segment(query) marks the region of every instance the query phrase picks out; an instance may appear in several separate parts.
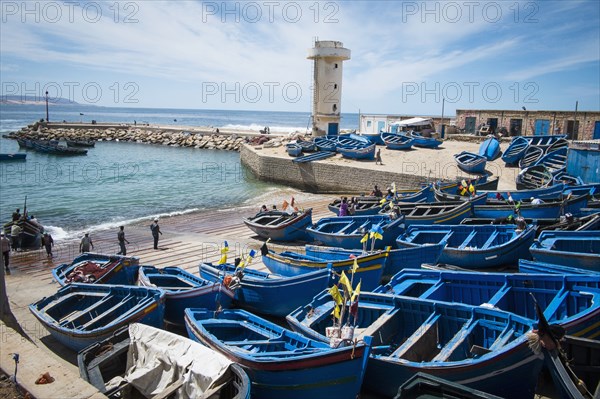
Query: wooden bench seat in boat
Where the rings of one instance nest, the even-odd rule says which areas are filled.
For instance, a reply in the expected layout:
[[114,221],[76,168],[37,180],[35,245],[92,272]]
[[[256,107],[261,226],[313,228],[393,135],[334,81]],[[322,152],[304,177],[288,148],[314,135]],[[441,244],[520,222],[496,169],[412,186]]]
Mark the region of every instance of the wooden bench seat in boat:
[[[82,330],[87,330],[91,326],[95,324],[99,321],[111,314],[114,314],[114,311],[125,305],[135,299],[133,296],[128,295],[116,304],[99,315],[93,318],[83,325],[78,328]],[[123,318],[127,316],[133,310],[138,311],[140,304],[137,305],[122,313],[119,313],[118,317]]]
[[108,294],[90,306],[84,309],[78,310],[66,315],[58,321],[59,325],[63,327],[75,321],[80,317],[88,314],[105,303],[112,298]]
[[[405,340],[403,344],[398,347],[390,356],[400,358],[411,361],[427,361],[432,357],[432,353],[428,353],[427,349],[436,348],[437,346],[438,337],[436,325],[441,316],[434,313],[409,337]],[[421,349],[426,349],[426,351],[422,351]]]
[[468,325],[464,326],[449,340],[440,351],[433,359],[432,361],[437,362],[442,362],[447,361],[449,357],[453,354],[456,349],[460,347],[469,336],[473,330],[478,324],[478,321],[471,320]]

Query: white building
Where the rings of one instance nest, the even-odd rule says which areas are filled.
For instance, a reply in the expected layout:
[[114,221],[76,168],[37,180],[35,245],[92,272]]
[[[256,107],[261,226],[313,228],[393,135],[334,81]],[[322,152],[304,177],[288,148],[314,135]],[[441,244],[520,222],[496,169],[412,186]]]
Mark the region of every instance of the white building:
[[342,81],[343,61],[350,59],[350,50],[343,47],[343,43],[336,41],[316,41],[313,48],[309,49],[307,58],[313,60],[313,89],[312,124],[312,132],[313,136],[331,135],[337,135],[339,131],[341,108]]
[[359,132],[367,134],[377,134],[381,132],[395,132],[405,130],[414,130],[422,133],[428,135],[435,130],[434,123],[434,119],[429,117],[417,117],[397,115],[393,115],[361,114],[359,121]]

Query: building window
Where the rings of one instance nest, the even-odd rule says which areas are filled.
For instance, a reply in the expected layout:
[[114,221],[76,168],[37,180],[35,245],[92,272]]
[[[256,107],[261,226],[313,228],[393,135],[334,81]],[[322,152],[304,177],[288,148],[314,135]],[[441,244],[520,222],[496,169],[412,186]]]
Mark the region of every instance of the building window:
[[372,121],[368,120],[370,121],[367,121],[367,126],[369,129],[372,125]]

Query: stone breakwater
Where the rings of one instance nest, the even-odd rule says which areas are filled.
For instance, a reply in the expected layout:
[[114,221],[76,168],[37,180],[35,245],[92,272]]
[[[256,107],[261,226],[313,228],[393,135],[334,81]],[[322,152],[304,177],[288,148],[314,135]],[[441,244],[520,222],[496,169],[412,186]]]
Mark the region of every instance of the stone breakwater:
[[43,140],[86,140],[109,141],[120,141],[172,146],[177,147],[187,147],[236,151],[240,151],[241,146],[245,143],[261,145],[267,142],[272,146],[279,146],[284,141],[289,141],[293,137],[284,137],[273,135],[263,135],[249,132],[233,131],[219,132],[215,129],[207,128],[192,128],[188,130],[182,130],[172,127],[143,126],[123,124],[86,125],[69,126],[65,124],[49,124],[37,122],[23,128],[17,132],[12,132],[4,137],[15,139],[22,137]]

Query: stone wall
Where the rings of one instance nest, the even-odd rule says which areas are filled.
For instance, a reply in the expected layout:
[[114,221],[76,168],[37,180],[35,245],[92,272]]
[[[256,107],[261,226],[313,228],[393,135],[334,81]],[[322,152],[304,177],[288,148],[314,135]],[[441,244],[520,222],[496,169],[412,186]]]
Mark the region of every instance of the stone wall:
[[426,178],[416,175],[412,175],[382,171],[373,171],[368,169],[323,162],[294,163],[289,157],[284,158],[261,153],[261,148],[248,145],[242,145],[240,149],[241,163],[245,166],[261,180],[288,185],[306,191],[316,193],[338,193],[342,192],[350,194],[370,193],[376,184],[383,190],[392,182],[395,182],[398,189],[418,187]]

